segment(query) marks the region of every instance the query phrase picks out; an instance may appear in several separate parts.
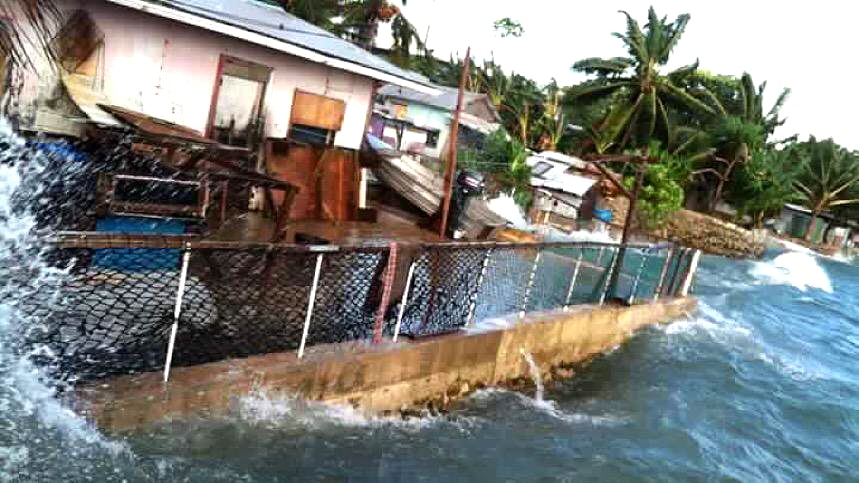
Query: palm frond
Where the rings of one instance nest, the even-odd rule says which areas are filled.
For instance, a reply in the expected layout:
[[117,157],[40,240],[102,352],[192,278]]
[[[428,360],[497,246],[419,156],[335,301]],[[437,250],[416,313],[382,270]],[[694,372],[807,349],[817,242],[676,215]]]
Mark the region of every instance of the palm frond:
[[627,25],[626,34],[614,33],[613,35],[624,41],[631,56],[635,58],[638,62],[643,63],[647,62],[650,56],[647,49],[645,36],[639,24],[628,12],[622,10],[620,11],[626,18]]
[[572,68],[574,70],[588,74],[595,74],[601,76],[617,76],[622,74],[635,64],[632,59],[621,57],[608,58],[610,59],[598,58],[590,58],[581,60],[575,63]]

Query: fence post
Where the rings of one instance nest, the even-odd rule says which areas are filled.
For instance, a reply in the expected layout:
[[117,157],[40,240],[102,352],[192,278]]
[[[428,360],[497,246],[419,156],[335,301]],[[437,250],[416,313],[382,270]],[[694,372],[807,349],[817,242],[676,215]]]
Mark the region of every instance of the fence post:
[[415,267],[417,262],[413,261],[410,265],[408,272],[407,279],[400,308],[398,315],[394,333],[392,341],[396,344],[400,331],[402,321],[407,304]]
[[172,324],[168,345],[163,376],[163,382],[167,383],[169,379],[178,328],[179,319],[186,286],[188,269],[191,251],[186,242],[182,260],[179,281],[174,309],[173,326]]
[[685,274],[685,278],[679,294],[680,296],[684,297],[688,296],[693,280],[694,280],[701,254],[701,250],[696,250],[693,254],[688,268]]
[[484,280],[490,261],[490,259],[494,251],[494,247],[488,249],[482,265],[481,271],[478,278],[476,287],[470,303],[469,310],[466,322],[466,326],[470,326],[473,322],[476,308],[478,294]]
[[[599,301],[599,305],[604,305],[606,297],[612,283],[613,275],[616,269],[616,265],[618,262],[619,256],[621,252],[620,246],[615,252],[613,256],[612,261],[607,270],[606,275],[606,281],[601,295]],[[618,270],[622,270],[621,266]]]
[[389,253],[386,267],[384,272],[383,279],[382,295],[375,319],[374,329],[373,344],[380,344],[382,341],[384,324],[390,302],[393,283],[397,267],[398,246],[396,242],[389,243]]
[[668,250],[665,261],[664,263],[658,279],[653,298],[653,302],[658,301],[663,289],[664,282],[674,254],[675,248],[673,244]]
[[317,255],[313,280],[308,302],[302,336],[298,353],[298,357],[299,359],[303,358],[306,342],[308,337],[310,324],[312,317],[318,285],[320,277],[322,263],[324,255],[320,253]]
[[677,284],[677,280],[679,273],[681,269],[681,264],[686,253],[688,249],[684,248],[680,248],[677,257],[677,265],[674,269],[671,276],[669,283],[664,290],[666,295],[670,297],[675,294],[675,288]]
[[580,252],[576,262],[574,270],[566,297],[563,309],[564,312],[568,312],[576,282],[579,274],[585,248],[580,248]]
[[634,303],[640,281],[649,256],[646,251],[642,255],[642,261],[633,283],[630,295],[627,302],[630,306]]
[[521,308],[519,315],[519,319],[524,318],[526,311],[527,305],[534,282],[537,270],[542,253],[543,248],[539,248],[536,256],[533,263],[529,278],[528,284],[525,291]]

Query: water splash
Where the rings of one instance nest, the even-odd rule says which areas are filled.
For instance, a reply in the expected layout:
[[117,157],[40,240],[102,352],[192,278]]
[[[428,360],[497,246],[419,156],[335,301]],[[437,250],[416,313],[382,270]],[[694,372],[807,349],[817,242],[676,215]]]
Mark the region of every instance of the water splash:
[[520,353],[526,361],[529,367],[530,375],[536,387],[534,399],[538,401],[543,401],[545,389],[543,383],[541,373],[539,367],[536,363],[532,355],[523,348],[520,348]]
[[[50,465],[52,460],[68,471],[88,458],[86,454],[92,451],[114,457],[128,450],[123,444],[106,439],[58,399],[57,386],[42,370],[31,362],[29,357],[37,353],[43,359],[50,354],[42,348],[26,348],[23,343],[27,333],[38,328],[39,320],[26,320],[16,311],[16,303],[31,295],[38,287],[49,284],[63,273],[41,263],[41,247],[34,233],[37,221],[31,209],[40,207],[44,187],[39,181],[41,173],[50,160],[49,155],[32,148],[13,132],[6,122],[0,119],[0,281],[0,409],[0,480],[37,478],[30,468]],[[75,460],[63,466],[59,460]]]
[[482,418],[458,415],[442,415],[425,412],[418,417],[384,416],[369,415],[348,405],[306,400],[292,395],[279,393],[272,394],[262,390],[256,390],[251,394],[239,399],[235,412],[238,419],[246,423],[279,429],[290,428],[298,428],[306,430],[321,430],[331,428],[344,428],[395,429],[413,432],[439,426],[447,426],[459,431],[468,431],[482,422]]
[[831,294],[833,289],[830,279],[826,272],[819,264],[817,258],[813,255],[801,252],[789,252],[780,255],[770,261],[755,263],[750,272],[760,282],[771,285],[787,285],[792,286],[802,291],[806,291],[810,288],[818,289]]
[[531,228],[522,210],[516,203],[512,196],[505,194],[501,194],[496,198],[492,199],[487,202],[488,207],[495,213],[508,221],[514,229],[527,230]]

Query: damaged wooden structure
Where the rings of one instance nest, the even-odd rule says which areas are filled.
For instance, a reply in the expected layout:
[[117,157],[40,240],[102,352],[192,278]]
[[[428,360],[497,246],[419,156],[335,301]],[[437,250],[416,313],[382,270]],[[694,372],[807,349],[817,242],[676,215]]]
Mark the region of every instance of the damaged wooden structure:
[[[430,95],[437,94],[436,88],[420,75],[403,70],[266,2],[217,2],[213,0],[54,0],[61,18],[50,44],[57,59],[42,58],[38,70],[13,65],[4,76],[13,101],[7,114],[21,133],[46,135],[51,138],[86,139],[133,136],[133,155],[152,156],[178,178],[168,180],[153,174],[119,172],[101,176],[98,185],[100,214],[187,218],[204,221],[203,235],[239,241],[285,240],[286,227],[307,224],[350,225],[350,242],[364,229],[372,239],[387,230],[366,221],[380,218],[367,214],[366,187],[369,170],[359,154],[369,123],[378,86],[396,85]],[[165,191],[166,187],[186,193],[184,203],[126,199],[129,193]],[[393,232],[422,236],[420,227],[386,218]],[[345,241],[324,239],[328,229],[309,235],[316,243]],[[238,186],[248,186],[245,200]],[[27,25],[12,25],[26,32]]]

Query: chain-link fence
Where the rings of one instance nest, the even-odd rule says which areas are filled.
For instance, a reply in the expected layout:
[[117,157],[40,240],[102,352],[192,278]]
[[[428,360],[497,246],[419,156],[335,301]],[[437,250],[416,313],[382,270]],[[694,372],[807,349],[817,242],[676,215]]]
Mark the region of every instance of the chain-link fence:
[[18,306],[29,322],[27,339],[44,361],[66,379],[89,380],[115,375],[165,369],[165,365],[185,366],[275,352],[300,351],[314,345],[353,341],[381,341],[384,337],[420,337],[436,335],[494,319],[516,320],[528,313],[610,302],[635,303],[688,292],[695,251],[669,245],[644,246],[580,243],[511,244],[507,243],[457,243],[347,247],[250,244],[199,241],[181,237],[138,237],[132,240],[107,236],[79,235],[60,239],[45,256],[54,276]]

